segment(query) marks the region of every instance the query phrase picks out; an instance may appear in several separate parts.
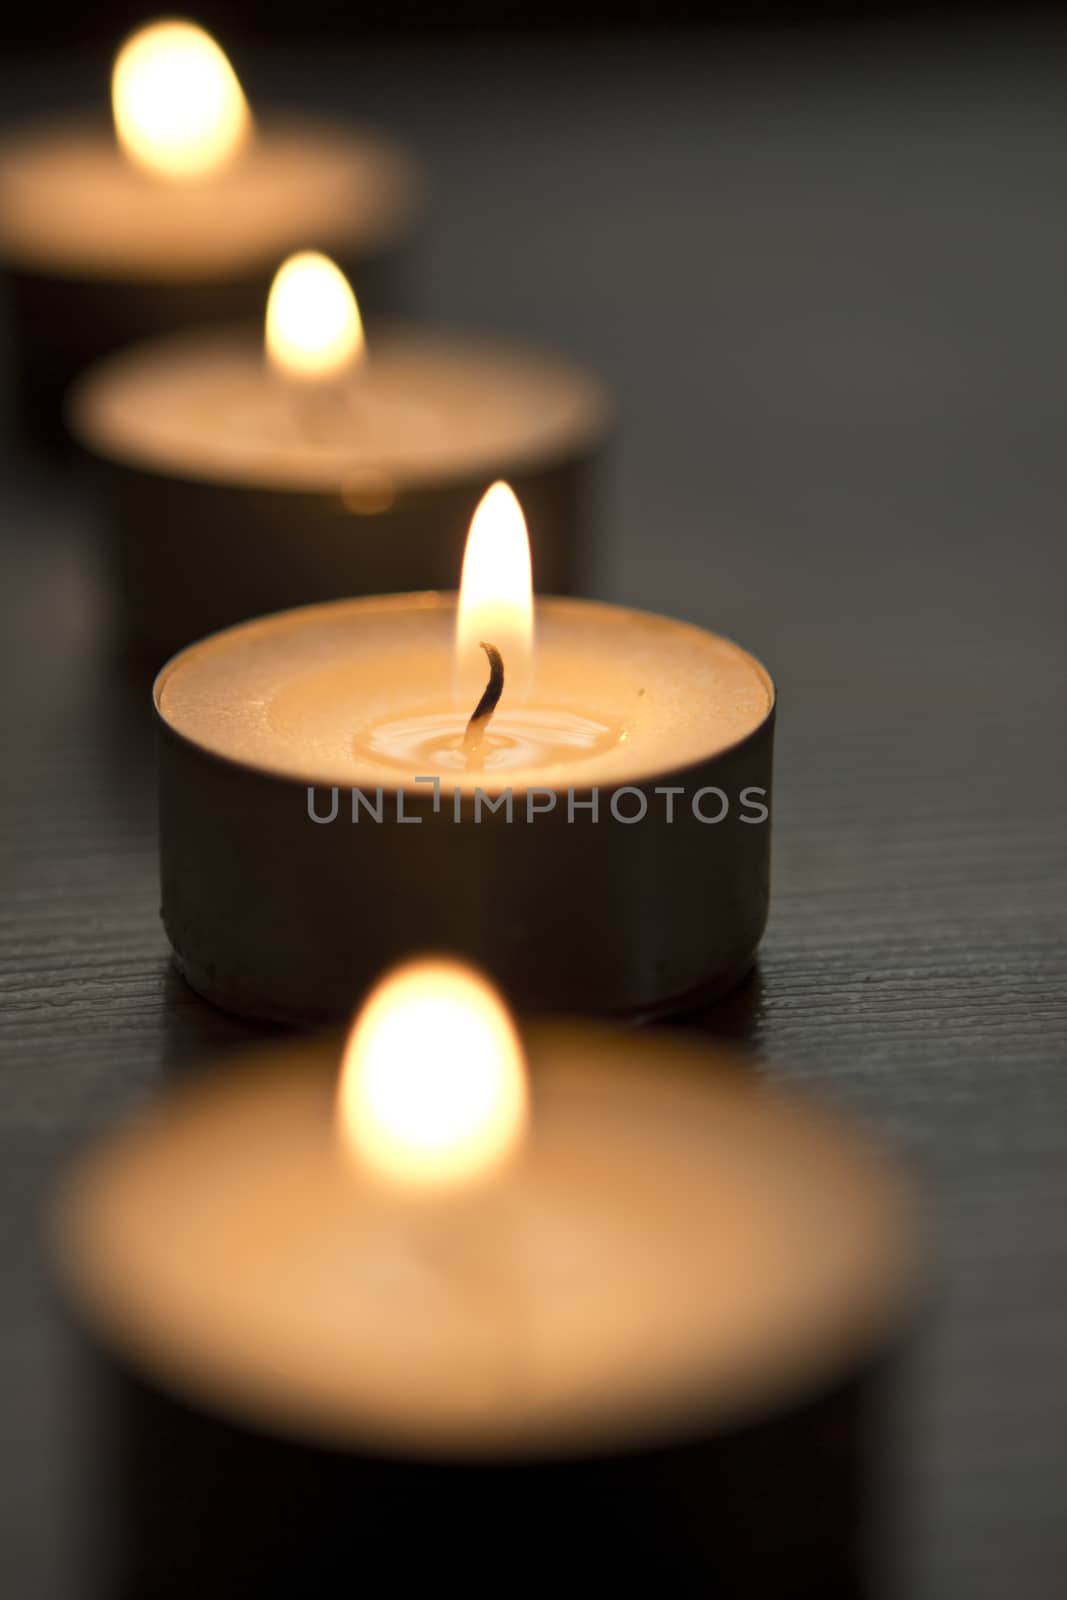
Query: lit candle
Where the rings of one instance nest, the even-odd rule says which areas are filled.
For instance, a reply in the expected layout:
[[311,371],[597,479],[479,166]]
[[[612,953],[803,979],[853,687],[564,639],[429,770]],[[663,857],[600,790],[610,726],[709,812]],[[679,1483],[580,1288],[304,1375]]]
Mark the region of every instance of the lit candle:
[[800,1578],[840,1579],[851,1564],[857,1440],[842,1445],[867,1373],[887,1349],[911,1298],[914,1264],[911,1194],[895,1170],[846,1129],[762,1084],[704,1045],[560,1025],[519,1036],[499,997],[470,970],[430,960],[389,975],[357,1020],[338,1087],[337,1046],[304,1043],[248,1059],[245,1071],[210,1076],[88,1158],[63,1193],[54,1228],[64,1280],[124,1394],[126,1567],[109,1593],[304,1592],[356,1544],[365,1571],[391,1553],[403,1591],[417,1575],[487,1594],[502,1553],[529,1572],[670,1577],[669,1593],[730,1577],[727,1594],[786,1592],[758,1581],[788,1575],[793,1592],[844,1593]]
[[361,294],[373,310],[394,297],[397,255],[410,233],[418,203],[418,178],[409,156],[378,135],[303,119],[253,118],[235,73],[217,43],[192,23],[172,20],[150,24],[125,43],[115,62],[112,79],[113,129],[90,117],[37,123],[9,132],[0,142],[0,257],[10,293],[21,419],[29,436],[58,433],[62,394],[72,377],[91,360],[134,339],[196,323],[257,314],[274,265],[283,253],[309,241],[337,252],[357,278]]
[[531,512],[540,580],[553,593],[573,590],[591,533],[590,476],[607,424],[608,403],[600,384],[565,363],[533,352],[410,326],[395,326],[365,339],[357,300],[336,264],[316,252],[303,252],[282,264],[267,299],[264,338],[245,330],[181,335],[135,347],[91,371],[74,391],[70,413],[74,433],[98,464],[113,535],[126,644],[158,664],[176,649],[233,622],[302,602],[453,584],[473,508],[487,480],[506,473],[518,484]]
[[[764,668],[738,645],[698,628],[632,610],[575,600],[539,600],[533,637],[529,556],[521,508],[507,485],[496,484],[474,515],[461,597],[432,593],[350,601],[270,616],[219,634],[179,654],[156,679],[155,700],[160,738],[162,915],[179,967],[197,990],[228,1010],[290,1022],[340,1017],[382,963],[428,945],[454,949],[487,969],[524,1008],[638,1015],[718,995],[750,968],[767,915],[773,686]],[[476,556],[490,561],[484,583]]]

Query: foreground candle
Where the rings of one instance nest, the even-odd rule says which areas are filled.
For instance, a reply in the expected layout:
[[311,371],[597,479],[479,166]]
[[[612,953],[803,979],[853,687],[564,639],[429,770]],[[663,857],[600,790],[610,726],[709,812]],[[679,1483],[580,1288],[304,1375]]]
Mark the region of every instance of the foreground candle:
[[307,1593],[356,1544],[365,1571],[392,1553],[402,1591],[416,1577],[489,1594],[520,1551],[524,1573],[659,1577],[662,1592],[694,1592],[714,1578],[732,1594],[786,1592],[759,1583],[789,1577],[791,1592],[839,1594],[853,1564],[864,1380],[890,1343],[910,1297],[914,1267],[910,1195],[896,1172],[862,1142],[821,1115],[749,1080],[739,1065],[700,1045],[558,1025],[519,1038],[500,1000],[475,974],[445,962],[422,962],[392,975],[371,999],[349,1044],[339,1091],[337,1047],[301,1044],[199,1085],[89,1159],[66,1189],[58,1215],[59,1260],[82,1317],[118,1372],[128,1455],[126,1568],[113,1593]]
[[104,352],[170,327],[256,315],[278,257],[301,243],[317,243],[341,256],[371,310],[395,299],[400,252],[410,235],[418,203],[419,181],[410,157],[379,135],[304,120],[253,117],[230,63],[214,41],[191,23],[171,21],[151,25],[129,40],[116,60],[112,83],[114,129],[85,117],[22,127],[0,140],[0,256],[9,292],[20,418],[27,434],[41,439],[59,432],[61,396],[76,372]]
[[714,997],[738,982],[752,963],[767,915],[773,687],[764,668],[736,644],[694,627],[624,608],[560,599],[539,601],[533,640],[529,555],[521,509],[506,484],[489,490],[472,524],[471,551],[489,564],[464,563],[462,599],[435,593],[367,599],[289,612],[226,631],[178,655],[157,678],[162,916],[180,969],[199,992],[226,1009],[273,1020],[312,1021],[341,1016],[381,965],[428,944],[456,950],[487,968],[524,1008],[641,1014]]
[[541,583],[554,593],[575,589],[593,530],[592,471],[607,428],[608,404],[600,384],[561,360],[487,341],[398,325],[365,339],[357,301],[336,265],[320,254],[304,252],[282,264],[266,304],[265,339],[250,330],[172,338],[129,351],[90,373],[74,393],[69,417],[75,435],[98,464],[115,555],[120,618],[126,645],[157,662],[202,635],[236,621],[301,602],[454,584],[469,520],[486,481],[504,472],[515,480],[530,511]]

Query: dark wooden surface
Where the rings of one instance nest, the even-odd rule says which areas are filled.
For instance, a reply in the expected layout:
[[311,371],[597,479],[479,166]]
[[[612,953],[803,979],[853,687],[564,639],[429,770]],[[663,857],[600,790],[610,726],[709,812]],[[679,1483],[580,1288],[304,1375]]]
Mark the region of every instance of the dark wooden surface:
[[[757,978],[701,1025],[748,1041],[771,1076],[805,1085],[869,1121],[908,1153],[927,1183],[939,1263],[934,1304],[897,1416],[898,1493],[884,1560],[888,1592],[901,1596],[1053,1596],[1067,1561],[1067,1381],[1065,950],[1063,405],[1067,43],[1053,21],[1016,19],[995,28],[690,39],[581,46],[458,48],[250,69],[249,87],[382,116],[427,152],[438,193],[425,303],[442,316],[553,340],[599,367],[619,390],[623,428],[598,571],[598,592],[714,625],[758,651],[778,676],[781,696],[773,911]],[[6,1448],[0,1496],[5,1597],[77,1596],[78,1525],[96,1513],[75,1468],[74,1402],[38,1245],[43,1201],[55,1164],[90,1133],[145,1100],[174,1069],[244,1040],[247,1030],[203,1006],[171,973],[157,915],[147,694],[109,662],[105,603],[84,503],[76,487],[10,470],[3,494],[2,682],[0,1223],[4,1238],[0,1379]],[[0,89],[9,108],[58,99],[79,85],[78,66],[4,66]]]

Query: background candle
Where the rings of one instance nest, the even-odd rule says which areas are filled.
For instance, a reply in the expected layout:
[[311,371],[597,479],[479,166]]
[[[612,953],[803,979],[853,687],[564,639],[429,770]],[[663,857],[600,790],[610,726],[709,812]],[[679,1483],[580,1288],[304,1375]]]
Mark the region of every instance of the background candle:
[[[529,1128],[446,1172],[441,1154],[476,1139],[481,1116],[500,1128],[513,1066],[506,1018],[462,1015],[472,1000],[448,995],[449,969],[436,968],[431,997],[419,969],[393,980],[393,1038],[363,1040],[346,1072],[393,1064],[415,1098],[382,1107],[365,1081],[340,1096],[356,1127],[335,1127],[338,1047],[322,1043],[251,1058],[244,1072],[213,1078],[89,1158],[64,1192],[55,1228],[63,1276],[112,1383],[126,1527],[117,1593],[230,1594],[308,1584],[391,1560],[398,1582],[458,1583],[473,1593],[496,1592],[520,1559],[524,1573],[658,1583],[651,1591],[854,1593],[871,1383],[911,1297],[914,1268],[911,1198],[896,1172],[848,1132],[766,1088],[705,1047],[561,1026],[527,1035],[533,1094]],[[385,1123],[387,1143],[407,1142],[403,1169],[366,1156]],[[426,1124],[435,1067],[450,1128]],[[469,1113],[456,1121],[450,1082]],[[500,1077],[484,1075],[502,1049]],[[437,1163],[420,1178],[420,1152]]]
[[472,768],[462,738],[474,702],[454,694],[456,601],[451,595],[427,594],[367,599],[299,610],[230,629],[181,653],[159,676],[155,689],[159,750],[162,916],[180,969],[199,992],[226,1009],[276,1020],[303,1021],[342,1016],[382,963],[429,944],[454,949],[486,967],[522,1007],[639,1014],[723,992],[749,969],[767,917],[774,692],[764,668],[737,645],[702,630],[633,610],[559,598],[539,602],[531,688],[514,704],[507,689]]
[[15,129],[0,141],[0,256],[10,304],[18,423],[27,439],[50,443],[61,437],[61,397],[76,372],[111,349],[170,328],[260,314],[264,295],[280,255],[308,242],[333,250],[353,277],[368,312],[395,306],[405,293],[399,272],[418,208],[420,181],[411,157],[377,133],[250,113],[237,80],[214,42],[189,24],[167,23],[161,36],[118,61],[113,85],[116,131],[99,117],[78,117]]
[[112,536],[122,632],[128,647],[158,663],[174,650],[228,623],[304,601],[454,584],[472,512],[488,479],[505,472],[521,491],[534,535],[538,582],[552,593],[575,589],[594,528],[593,469],[608,426],[609,405],[601,384],[563,361],[505,345],[416,327],[386,327],[361,344],[336,300],[337,321],[322,322],[323,296],[337,290],[336,270],[319,256],[301,256],[283,265],[269,300],[265,345],[253,331],[179,336],[122,353],[89,374],[75,391],[70,413],[73,431],[99,468],[105,515]]

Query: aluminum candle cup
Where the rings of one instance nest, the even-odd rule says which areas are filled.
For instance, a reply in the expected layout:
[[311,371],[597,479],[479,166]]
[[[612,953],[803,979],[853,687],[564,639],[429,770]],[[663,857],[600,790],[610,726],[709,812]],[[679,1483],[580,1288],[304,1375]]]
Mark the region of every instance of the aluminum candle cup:
[[471,514],[488,481],[504,473],[519,490],[528,512],[539,583],[554,593],[577,588],[594,528],[593,476],[608,424],[608,403],[601,385],[568,364],[530,351],[428,330],[396,327],[371,336],[366,362],[343,392],[314,393],[271,370],[256,331],[158,341],[115,358],[90,374],[75,392],[70,412],[73,434],[99,464],[104,510],[115,558],[120,626],[128,647],[158,664],[179,647],[230,623],[302,602],[455,584]]
[[899,1330],[914,1289],[912,1200],[897,1174],[860,1140],[700,1045],[557,1026],[529,1034],[530,1132],[512,1164],[468,1194],[421,1201],[384,1193],[374,1175],[342,1159],[332,1126],[339,1052],[319,1042],[250,1058],[245,1071],[202,1078],[156,1116],[92,1154],[63,1192],[54,1227],[63,1279],[108,1383],[121,1565],[105,1592],[157,1596],[323,1592],[325,1580],[360,1567],[481,1594],[500,1593],[513,1573],[652,1582],[651,1593],[859,1593],[874,1374]]
[[373,598],[293,611],[230,629],[181,653],[160,673],[154,693],[159,741],[162,916],[180,970],[198,992],[225,1009],[259,1018],[303,1023],[341,1017],[385,963],[426,947],[450,949],[482,966],[522,1009],[644,1015],[717,995],[738,982],[752,963],[768,912],[769,826],[774,690],[764,668],[737,645],[694,627],[636,611],[570,599],[539,600],[534,678],[525,699],[506,691],[475,762],[464,747],[464,726],[478,695],[453,693],[456,597],[426,594]]
[[[267,118],[253,125],[241,96],[248,133],[220,151],[214,165],[202,155],[202,130],[190,129],[187,144],[161,150],[150,127],[139,131],[148,144],[143,158],[102,121],[84,118],[29,126],[10,132],[0,142],[0,263],[9,303],[17,421],[26,442],[49,446],[63,441],[62,396],[76,373],[111,350],[173,328],[259,316],[273,271],[286,251],[311,244],[333,251],[352,277],[367,311],[397,310],[405,297],[403,260],[419,207],[420,180],[411,157],[378,134],[306,120]],[[190,151],[204,162],[199,169],[183,167],[179,158]],[[194,109],[209,102],[193,94],[184,103]]]

